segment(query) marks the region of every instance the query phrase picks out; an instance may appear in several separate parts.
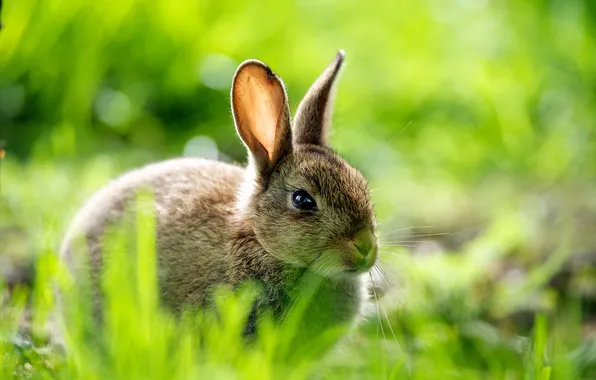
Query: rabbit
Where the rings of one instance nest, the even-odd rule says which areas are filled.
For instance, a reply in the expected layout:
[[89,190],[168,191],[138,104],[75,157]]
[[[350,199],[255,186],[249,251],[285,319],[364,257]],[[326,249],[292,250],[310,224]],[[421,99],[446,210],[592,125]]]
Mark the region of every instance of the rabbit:
[[[344,61],[344,52],[340,50],[333,61],[313,84],[299,105],[292,123],[284,82],[268,67],[258,60],[246,60],[238,68],[232,80],[231,103],[236,132],[249,152],[247,167],[198,158],[179,158],[151,164],[124,174],[97,192],[78,213],[66,234],[59,255],[76,277],[88,269],[92,279],[98,279],[102,270],[105,231],[123,219],[137,191],[144,187],[150,188],[154,195],[156,225],[159,296],[162,305],[176,313],[195,307],[213,307],[213,291],[220,285],[237,286],[247,281],[256,281],[263,285],[263,296],[259,298],[246,326],[246,334],[254,334],[257,321],[266,309],[279,321],[283,320],[300,294],[300,279],[307,275],[319,280],[319,285],[306,311],[310,321],[302,323],[314,336],[324,329],[340,324],[352,326],[362,317],[367,299],[368,273],[376,263],[378,252],[374,213],[367,182],[362,174],[351,166],[328,146],[334,88]],[[92,301],[101,315],[101,298],[97,288]],[[88,249],[77,250],[74,241],[84,239]],[[78,264],[86,259],[90,265],[84,269]]]

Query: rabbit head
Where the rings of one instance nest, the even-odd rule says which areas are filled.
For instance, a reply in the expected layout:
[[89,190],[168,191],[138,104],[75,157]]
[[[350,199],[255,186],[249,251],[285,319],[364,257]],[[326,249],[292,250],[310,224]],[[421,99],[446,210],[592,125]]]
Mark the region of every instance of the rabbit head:
[[367,271],[375,264],[378,248],[374,227],[374,214],[367,183],[362,174],[351,166],[327,146],[327,137],[330,124],[333,89],[345,55],[340,51],[333,62],[314,83],[300,104],[292,124],[284,83],[266,65],[253,59],[240,65],[234,77],[231,95],[234,120],[238,134],[247,148],[249,154],[248,179],[238,195],[238,203],[244,222],[249,224],[263,248],[283,262],[299,267],[308,267],[315,272],[328,277],[357,275]]

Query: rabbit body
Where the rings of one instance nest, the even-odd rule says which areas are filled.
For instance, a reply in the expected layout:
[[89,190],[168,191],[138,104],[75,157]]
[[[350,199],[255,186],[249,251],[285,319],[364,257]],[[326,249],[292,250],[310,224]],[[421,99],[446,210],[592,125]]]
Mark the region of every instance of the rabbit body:
[[161,298],[166,305],[176,310],[186,303],[199,304],[210,285],[226,282],[230,259],[227,255],[224,242],[230,241],[230,219],[234,214],[235,194],[244,177],[242,168],[219,162],[200,159],[174,159],[146,166],[128,173],[114,181],[94,195],[77,216],[63,244],[62,254],[66,262],[71,264],[78,259],[70,249],[71,241],[82,231],[86,234],[92,270],[98,273],[102,268],[102,247],[106,232],[111,225],[117,226],[124,214],[134,212],[137,190],[144,189],[152,190],[155,201],[155,216],[158,227],[157,238],[158,265],[159,269]]
[[[75,274],[82,272],[78,263],[82,258],[74,242],[82,236],[87,246],[91,277],[97,280],[104,267],[104,239],[107,231],[122,222],[134,208],[137,191],[145,188],[153,191],[157,238],[158,275],[161,301],[169,310],[180,311],[189,307],[211,307],[214,288],[220,285],[238,286],[246,281],[255,281],[263,285],[264,293],[259,297],[247,326],[250,333],[262,310],[271,310],[276,318],[282,320],[300,296],[301,279],[315,278],[319,284],[305,315],[317,317],[303,323],[313,335],[334,324],[353,323],[362,313],[367,292],[367,272],[375,263],[377,251],[372,204],[369,199],[367,184],[362,175],[326,146],[331,89],[344,57],[340,52],[334,62],[314,84],[299,108],[292,129],[283,82],[259,61],[247,61],[237,70],[232,91],[232,103],[237,131],[249,151],[249,165],[245,168],[225,163],[201,159],[175,159],[154,164],[126,173],[95,194],[77,215],[62,245],[61,256]],[[101,297],[97,288],[93,302],[101,310]]]
[[[66,262],[72,263],[76,261],[69,249],[71,239],[81,231],[86,231],[90,260],[94,272],[100,272],[102,259],[102,239],[109,225],[117,225],[124,213],[133,211],[136,192],[140,189],[151,189],[155,199],[155,217],[158,224],[157,245],[161,301],[172,310],[179,310],[186,306],[205,306],[210,300],[211,290],[222,284],[240,284],[245,281],[256,280],[265,284],[268,297],[262,301],[279,313],[285,309],[286,303],[294,302],[290,295],[293,286],[304,271],[285,264],[263,249],[240,215],[237,202],[237,195],[245,179],[245,169],[235,165],[203,159],[185,158],[170,160],[148,165],[128,173],[114,181],[93,196],[78,214],[63,244],[62,255]],[[323,281],[312,305],[313,310],[334,308],[335,322],[349,319],[358,312],[366,293],[363,277],[341,281]]]

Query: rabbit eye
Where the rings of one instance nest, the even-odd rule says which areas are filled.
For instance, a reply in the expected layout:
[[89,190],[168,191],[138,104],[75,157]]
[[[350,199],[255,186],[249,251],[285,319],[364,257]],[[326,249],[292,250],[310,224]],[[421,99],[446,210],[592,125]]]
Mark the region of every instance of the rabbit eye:
[[316,207],[316,203],[312,197],[304,190],[296,190],[292,195],[292,203],[294,207],[300,210],[307,211],[313,211]]

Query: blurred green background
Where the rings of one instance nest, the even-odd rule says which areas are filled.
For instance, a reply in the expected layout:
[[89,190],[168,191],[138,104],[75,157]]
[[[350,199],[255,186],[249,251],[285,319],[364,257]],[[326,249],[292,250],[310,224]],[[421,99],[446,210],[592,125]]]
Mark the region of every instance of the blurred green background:
[[477,321],[490,324],[501,334],[525,334],[538,310],[554,317],[566,302],[578,302],[583,330],[576,335],[588,340],[596,334],[596,2],[590,0],[441,0],[364,2],[324,0],[275,1],[111,0],[100,2],[69,0],[8,0],[3,9],[4,30],[0,31],[0,137],[8,154],[2,162],[0,205],[0,263],[6,276],[16,276],[11,268],[43,252],[54,252],[71,217],[92,192],[118,174],[149,162],[185,154],[244,163],[246,153],[235,133],[229,105],[229,88],[234,70],[244,59],[255,58],[268,64],[287,84],[292,109],[339,48],[345,49],[348,62],[338,87],[331,145],[369,178],[385,244],[383,264],[389,276],[384,301],[398,324],[414,310],[428,316],[427,331],[443,331],[438,327]]

